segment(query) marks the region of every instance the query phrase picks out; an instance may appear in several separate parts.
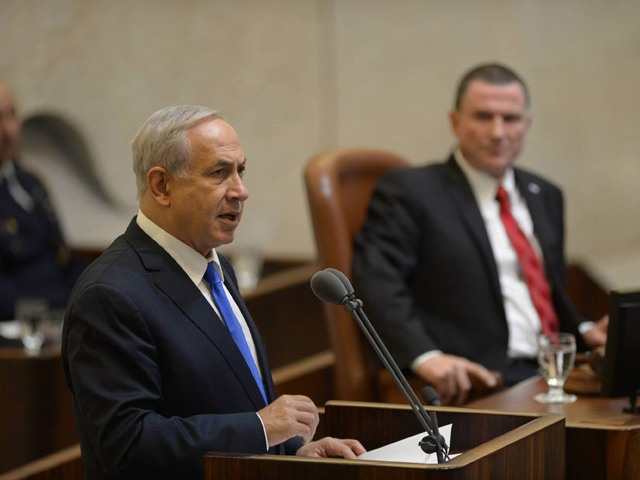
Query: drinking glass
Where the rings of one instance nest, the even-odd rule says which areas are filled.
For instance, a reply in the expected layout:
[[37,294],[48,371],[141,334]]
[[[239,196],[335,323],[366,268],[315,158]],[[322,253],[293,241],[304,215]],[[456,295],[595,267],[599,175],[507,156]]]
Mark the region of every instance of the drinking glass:
[[550,333],[538,335],[538,362],[540,370],[548,385],[548,392],[539,394],[534,397],[535,401],[545,404],[562,403],[571,403],[577,400],[577,396],[564,392],[564,384],[569,374],[573,368],[576,354],[576,343],[574,334],[564,333]]
[[238,285],[241,289],[251,290],[255,288],[261,277],[263,262],[262,254],[257,249],[251,248],[244,248],[233,253],[231,257],[233,267],[235,272]]
[[47,301],[42,298],[21,298],[16,301],[15,310],[15,315],[19,325],[21,340],[26,351],[30,354],[37,354],[40,350],[45,340],[45,337],[49,323],[49,309]]

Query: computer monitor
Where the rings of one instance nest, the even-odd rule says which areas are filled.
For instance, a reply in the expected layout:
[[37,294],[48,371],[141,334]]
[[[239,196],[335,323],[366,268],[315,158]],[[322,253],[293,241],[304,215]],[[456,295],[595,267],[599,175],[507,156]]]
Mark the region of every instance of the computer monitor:
[[610,298],[608,334],[601,378],[602,379],[601,394],[608,396],[630,396],[630,408],[624,410],[640,411],[636,404],[636,398],[640,389],[640,291],[630,292],[611,291]]

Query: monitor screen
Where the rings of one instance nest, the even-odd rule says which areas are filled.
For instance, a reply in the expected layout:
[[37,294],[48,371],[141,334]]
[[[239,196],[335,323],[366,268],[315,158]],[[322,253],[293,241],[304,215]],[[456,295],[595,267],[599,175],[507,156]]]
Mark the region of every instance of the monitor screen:
[[640,390],[640,292],[630,292],[624,293],[612,291],[610,295],[608,334],[602,373],[602,394],[608,396],[629,396]]

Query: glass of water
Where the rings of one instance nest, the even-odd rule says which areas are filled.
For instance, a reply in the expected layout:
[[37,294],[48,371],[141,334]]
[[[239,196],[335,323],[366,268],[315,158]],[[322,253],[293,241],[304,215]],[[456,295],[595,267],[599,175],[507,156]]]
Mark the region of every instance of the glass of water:
[[569,374],[573,368],[576,354],[576,342],[574,334],[564,333],[539,334],[538,341],[538,362],[540,370],[548,385],[548,392],[539,394],[534,397],[537,402],[545,404],[562,403],[571,403],[576,401],[577,397],[564,391],[564,384]]
[[45,339],[50,319],[48,302],[42,298],[21,298],[16,301],[15,310],[15,314],[20,330],[20,338],[27,353],[32,354],[37,354],[41,349]]

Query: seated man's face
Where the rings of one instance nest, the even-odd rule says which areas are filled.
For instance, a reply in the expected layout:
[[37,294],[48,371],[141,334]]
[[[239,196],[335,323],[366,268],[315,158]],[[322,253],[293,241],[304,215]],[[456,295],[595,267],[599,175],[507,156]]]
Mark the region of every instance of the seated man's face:
[[526,102],[525,92],[518,82],[501,85],[492,84],[479,80],[474,80],[469,85],[461,100],[460,107],[451,113],[451,125],[465,159],[475,168],[497,178],[501,178],[506,170],[511,166],[523,147],[526,135],[531,121]]

